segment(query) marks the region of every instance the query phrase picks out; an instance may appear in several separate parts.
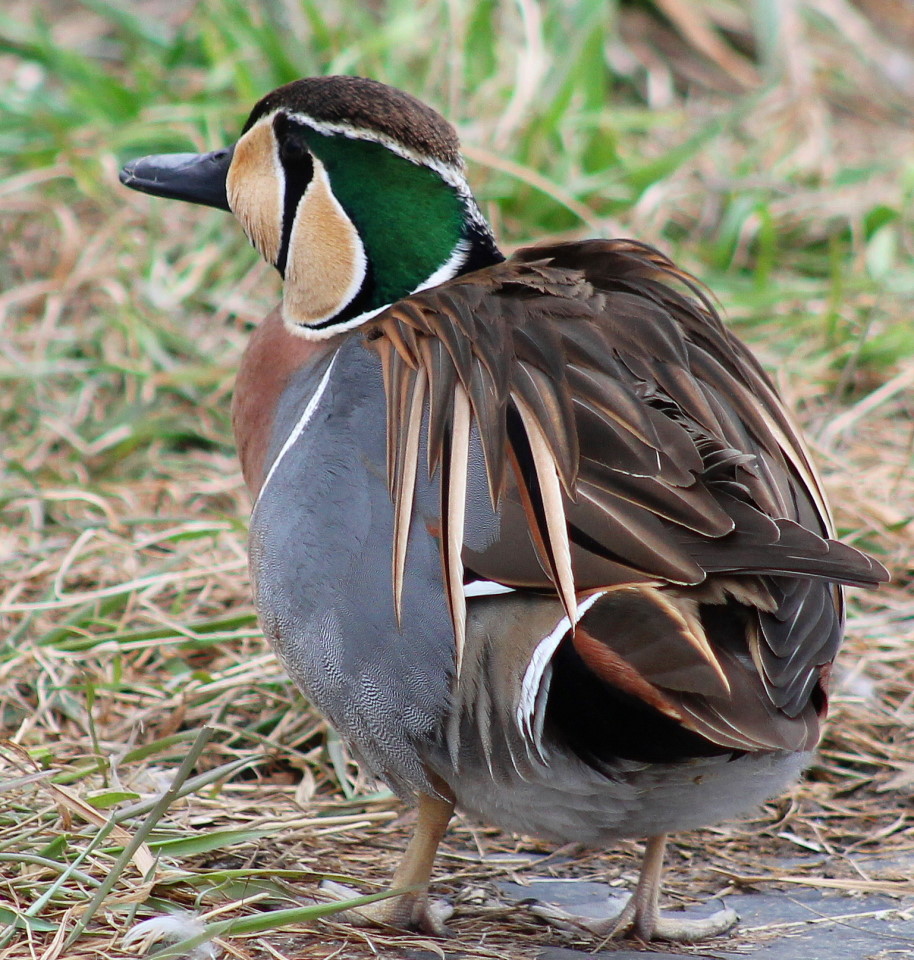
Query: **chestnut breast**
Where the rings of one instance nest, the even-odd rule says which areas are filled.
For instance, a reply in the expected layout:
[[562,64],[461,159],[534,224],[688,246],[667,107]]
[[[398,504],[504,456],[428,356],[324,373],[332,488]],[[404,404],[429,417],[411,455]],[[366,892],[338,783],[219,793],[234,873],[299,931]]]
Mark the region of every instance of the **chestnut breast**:
[[285,327],[278,306],[255,329],[244,353],[237,377],[232,404],[233,429],[245,482],[253,499],[257,498],[268,468],[266,460],[274,434],[274,423],[278,405],[294,374],[306,367],[316,365],[338,346],[339,338],[311,341],[295,335]]

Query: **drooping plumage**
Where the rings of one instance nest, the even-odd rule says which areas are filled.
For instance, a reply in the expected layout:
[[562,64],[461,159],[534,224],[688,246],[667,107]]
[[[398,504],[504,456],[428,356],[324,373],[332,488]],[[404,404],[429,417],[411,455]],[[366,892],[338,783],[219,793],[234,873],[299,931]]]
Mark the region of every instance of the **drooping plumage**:
[[434,853],[455,804],[504,828],[598,844],[623,836],[651,837],[640,886],[619,924],[645,935],[687,940],[720,932],[734,921],[728,913],[701,924],[658,917],[656,906],[665,834],[734,815],[794,780],[818,739],[832,663],[844,630],[841,584],[873,585],[886,577],[878,563],[833,539],[825,499],[800,436],[771,383],[749,351],[725,327],[699,285],[656,250],[631,240],[596,240],[527,247],[504,260],[468,188],[453,131],[434,111],[401,92],[358,77],[299,80],[262,99],[233,149],[209,155],[146,158],[125,168],[123,181],[143,191],[229,208],[285,279],[283,305],[255,332],[238,377],[234,421],[244,472],[256,500],[251,527],[251,567],[261,624],[294,679],[380,777],[419,803],[419,826],[394,884],[421,888],[376,908],[375,917],[390,922],[435,925],[423,902]]
[[[480,439],[493,508],[505,503],[499,540],[486,552],[467,558],[472,573],[510,586],[557,589],[570,614],[575,593],[642,581],[695,588],[687,596],[721,601],[733,575],[786,574],[860,584],[873,583],[879,567],[856,551],[829,539],[823,496],[803,446],[766,376],[739,342],[729,335],[696,285],[653,249],[630,241],[592,241],[524,249],[505,263],[451,281],[395,305],[366,327],[370,343],[382,356],[387,397],[388,474],[398,514],[409,515],[421,419],[429,405],[428,468],[441,469],[445,485],[465,482],[448,468],[455,455],[452,426],[465,402]],[[813,665],[832,660],[839,639],[836,629],[819,649],[791,643],[785,631],[801,638],[803,626],[788,612],[795,590],[775,582],[736,583],[731,591],[755,590],[754,607],[775,616],[759,622],[753,653],[774,708],[784,708],[808,698]],[[442,511],[444,554],[461,564],[463,529]],[[793,658],[787,691],[779,691],[777,661],[789,652]],[[813,661],[796,660],[797,647]],[[441,456],[447,438],[451,459]],[[691,299],[675,288],[685,283]]]

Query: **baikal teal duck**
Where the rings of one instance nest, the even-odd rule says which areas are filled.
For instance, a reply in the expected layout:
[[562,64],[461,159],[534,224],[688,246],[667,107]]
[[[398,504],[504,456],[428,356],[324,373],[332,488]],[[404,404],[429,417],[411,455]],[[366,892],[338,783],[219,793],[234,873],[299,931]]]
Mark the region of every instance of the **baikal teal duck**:
[[882,566],[834,538],[822,489],[797,428],[758,362],[724,325],[696,281],[651,246],[625,239],[546,243],[503,256],[469,188],[455,132],[435,111],[405,93],[368,79],[332,76],[293,81],[258,102],[235,145],[213,153],[149,156],[126,165],[120,179],[135,190],[231,211],[257,249],[284,277],[282,301],[253,332],[238,374],[232,415],[244,476],[255,502],[250,527],[250,565],[260,623],[291,677],[376,775],[418,809],[418,824],[393,883],[406,892],[365,911],[372,922],[439,931],[442,919],[426,898],[436,850],[454,810],[510,831],[601,847],[623,837],[647,838],[639,885],[621,915],[595,932],[688,941],[721,934],[737,920],[731,909],[697,921],[658,912],[665,836],[734,816],[786,788],[808,763],[827,709],[829,673],[844,631],[842,584],[871,586],[887,578]]

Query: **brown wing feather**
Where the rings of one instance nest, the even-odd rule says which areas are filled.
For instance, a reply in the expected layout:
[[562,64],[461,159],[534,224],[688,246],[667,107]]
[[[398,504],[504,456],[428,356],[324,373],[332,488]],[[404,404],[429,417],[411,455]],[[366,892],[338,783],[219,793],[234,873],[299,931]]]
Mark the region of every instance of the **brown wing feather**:
[[[463,561],[480,574],[508,585],[555,590],[574,623],[575,592],[640,583],[680,592],[713,611],[734,605],[744,612],[741,631],[714,628],[701,633],[732,695],[677,692],[675,708],[693,728],[721,745],[808,742],[817,708],[810,698],[840,638],[841,600],[838,588],[813,596],[808,585],[818,580],[871,585],[887,578],[880,564],[832,539],[825,499],[801,439],[766,375],[748,351],[727,330],[698,284],[650,246],[618,239],[524,248],[502,264],[461,277],[396,304],[370,324],[367,339],[382,359],[388,404],[389,471],[398,517],[411,511],[412,488],[402,474],[414,468],[418,421],[428,412],[428,466],[442,469],[442,547],[446,588],[460,648],[463,634]],[[467,419],[474,421],[482,446],[491,501],[501,518],[501,539],[480,553],[461,552],[465,483]],[[646,684],[664,688],[647,660],[637,671]],[[396,547],[401,573],[407,523],[399,522]],[[753,704],[740,716],[739,691]]]

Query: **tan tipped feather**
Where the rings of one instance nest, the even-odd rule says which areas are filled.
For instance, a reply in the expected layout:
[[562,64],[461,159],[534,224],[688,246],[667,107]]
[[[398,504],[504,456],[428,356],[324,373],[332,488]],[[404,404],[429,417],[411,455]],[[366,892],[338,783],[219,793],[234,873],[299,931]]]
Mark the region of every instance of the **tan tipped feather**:
[[667,616],[681,624],[680,636],[693,646],[712,668],[721,682],[725,692],[729,695],[731,688],[730,683],[719,660],[710,645],[702,625],[695,615],[685,609],[685,604],[672,602],[670,598],[655,588],[643,588],[649,590],[658,606],[662,607]]
[[455,388],[447,494],[447,508],[444,516],[443,547],[445,566],[446,589],[455,633],[456,670],[459,677],[463,656],[466,626],[466,605],[463,590],[463,566],[462,555],[466,500],[471,412],[469,399],[463,388],[457,384]]
[[400,460],[397,471],[397,489],[395,493],[395,526],[392,573],[396,614],[399,624],[400,616],[403,581],[418,463],[419,440],[426,395],[426,373],[421,367],[415,374],[412,384],[412,394],[406,425],[406,436],[400,450]]
[[512,396],[522,419],[530,447],[539,486],[548,535],[547,549],[555,580],[555,585],[570,622],[574,625],[577,620],[577,603],[561,484],[554,457],[550,449],[544,433],[529,407],[517,397]]

